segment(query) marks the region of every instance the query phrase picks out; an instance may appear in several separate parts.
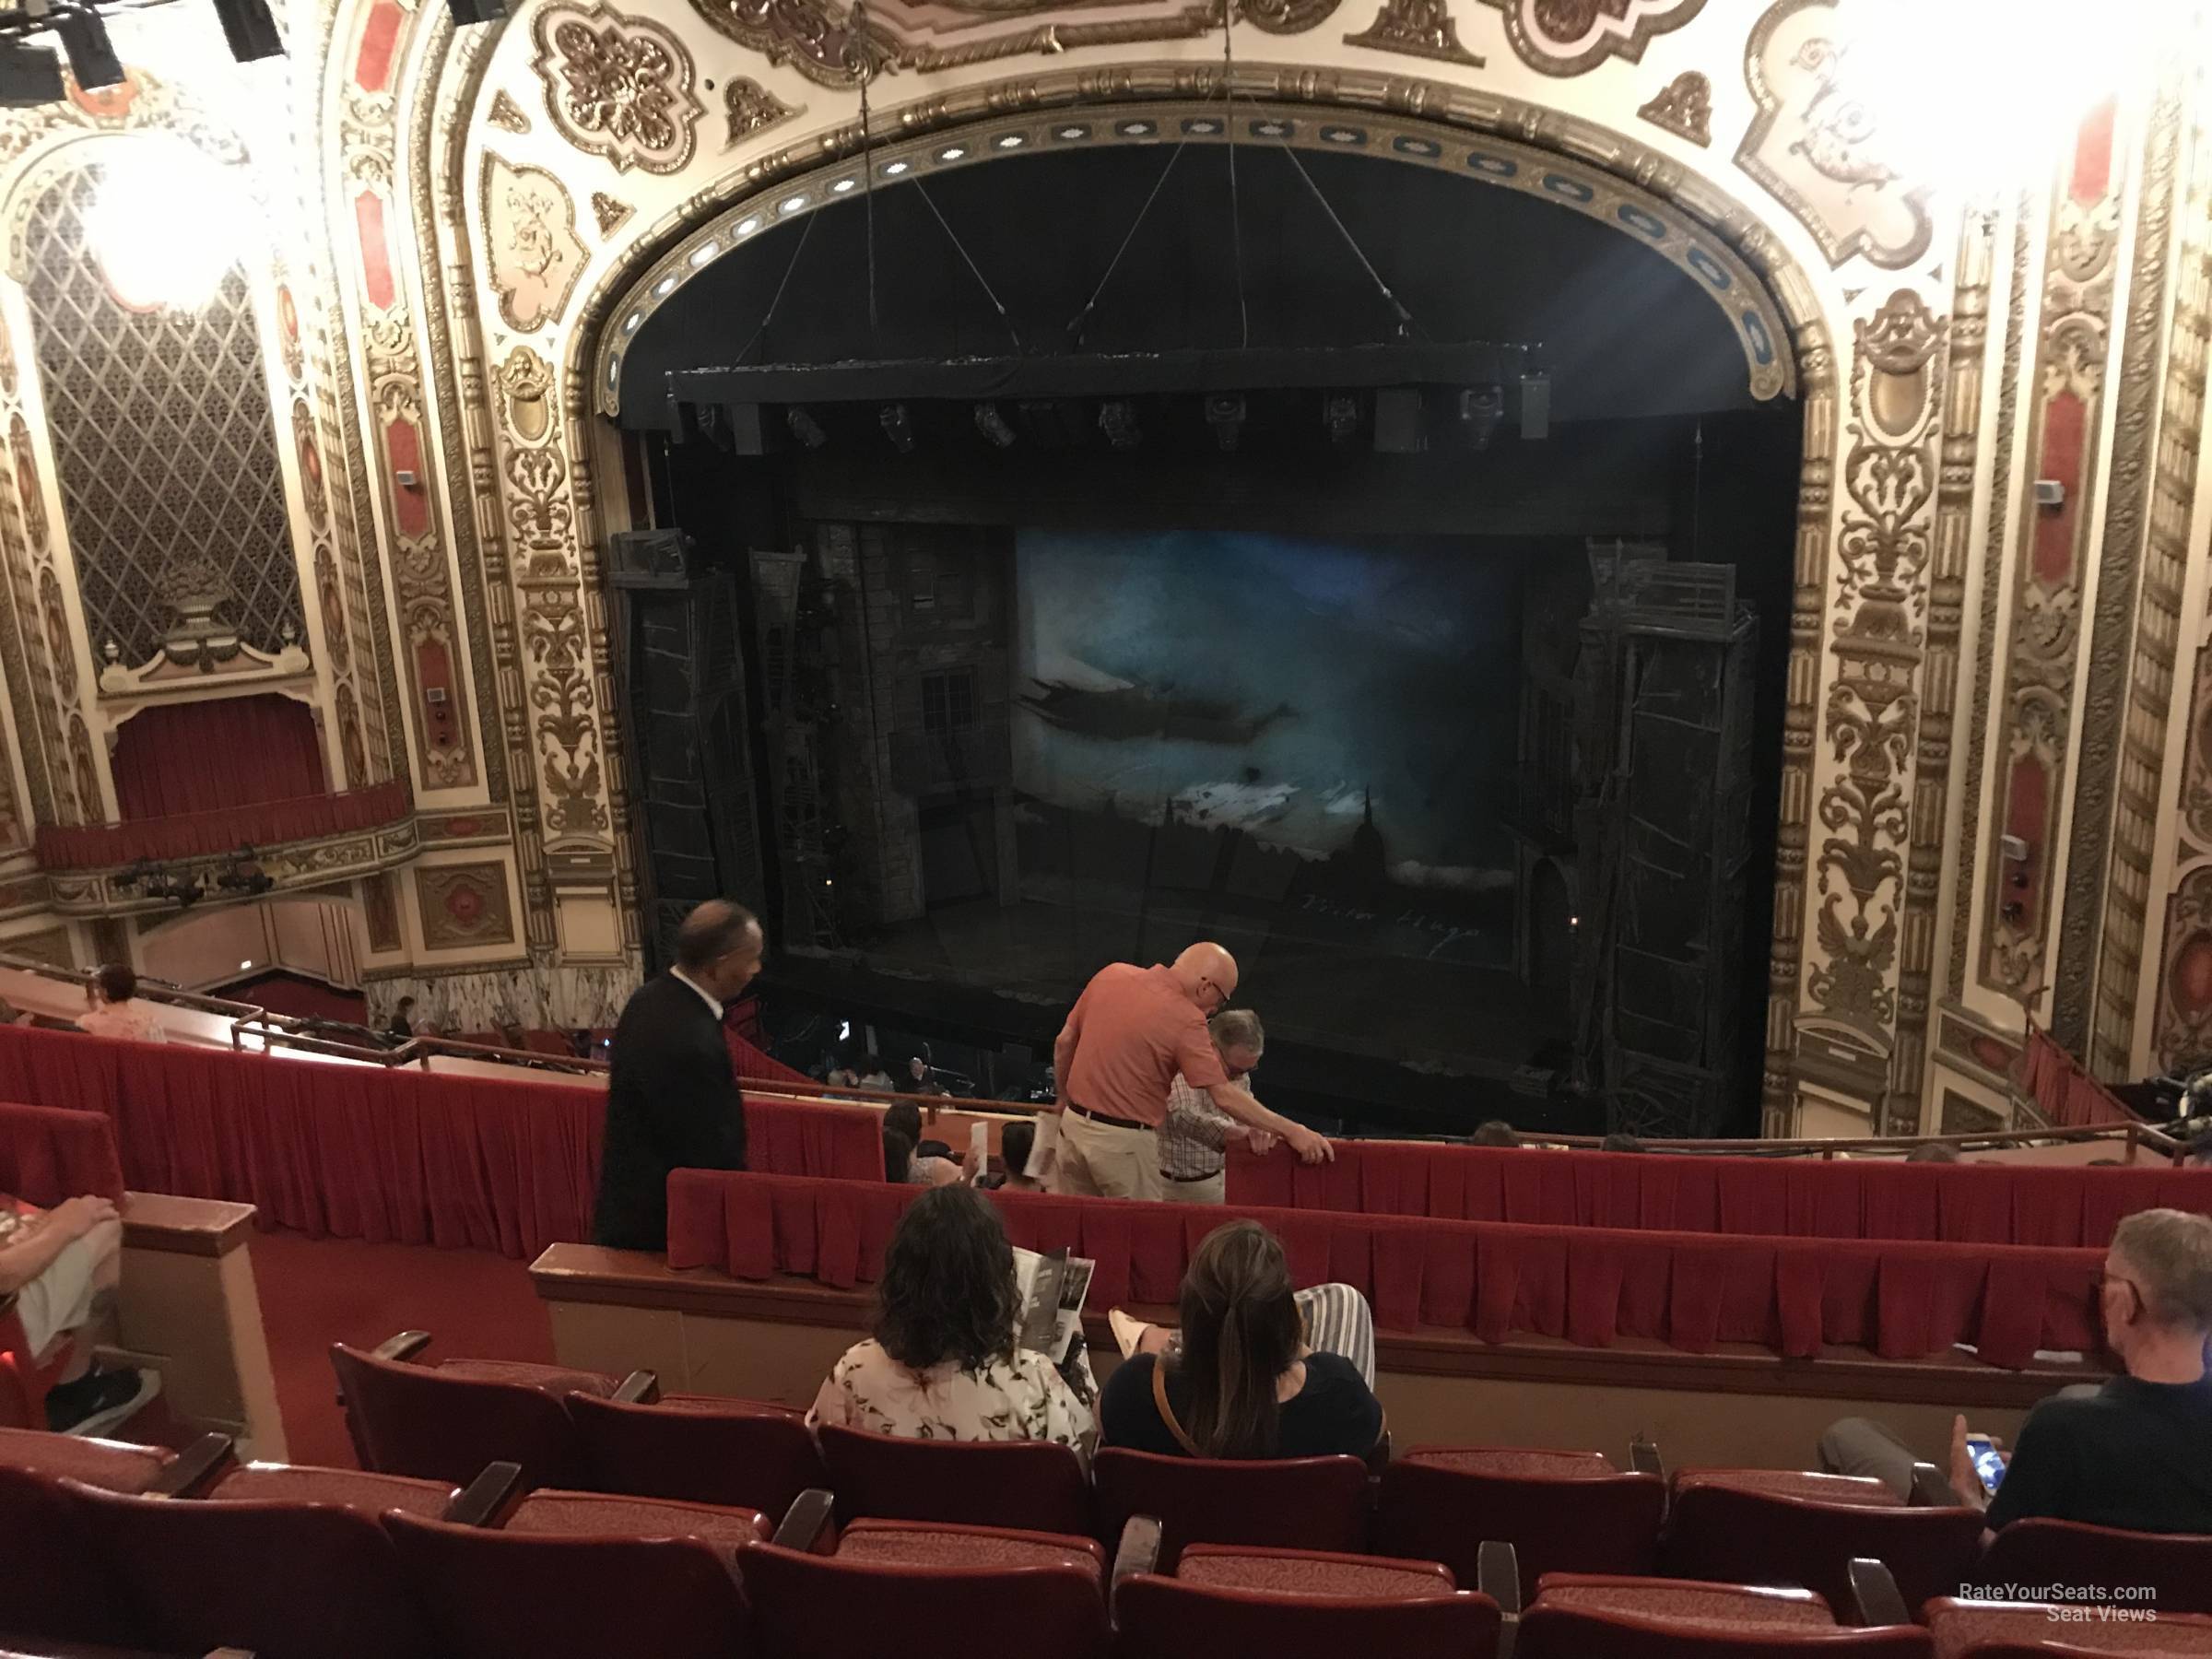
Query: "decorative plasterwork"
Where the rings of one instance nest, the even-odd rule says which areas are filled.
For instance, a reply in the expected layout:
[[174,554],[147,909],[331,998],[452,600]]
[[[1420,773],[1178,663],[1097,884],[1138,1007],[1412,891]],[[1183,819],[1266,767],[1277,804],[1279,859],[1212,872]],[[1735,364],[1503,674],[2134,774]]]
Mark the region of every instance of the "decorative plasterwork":
[[428,950],[473,949],[515,942],[506,864],[495,861],[478,864],[418,866],[414,875],[422,941]]
[[1506,36],[1524,63],[1544,74],[1560,76],[1580,76],[1613,57],[1639,63],[1650,40],[1685,26],[1700,14],[1705,0],[1484,0],[1503,13]]
[[389,872],[379,872],[361,877],[360,893],[369,949],[374,954],[389,954],[404,948],[404,937],[401,931],[395,881]]
[[1445,0],[1385,0],[1373,22],[1364,30],[1344,36],[1347,44],[1482,68],[1485,60],[1464,48]]
[[1902,269],[1924,255],[1934,236],[1925,185],[1914,186],[1890,151],[1876,110],[1853,88],[1835,30],[1837,11],[1832,0],[1781,0],[1758,22],[1746,50],[1745,75],[1759,112],[1735,154],[1736,163],[1804,223],[1832,266],[1857,255],[1884,269]]
[[488,109],[487,119],[495,126],[514,135],[526,135],[532,130],[528,116],[505,90],[501,89],[495,94]]
[[602,239],[610,238],[636,211],[630,205],[603,192],[594,192],[590,198],[593,213]]
[[[394,868],[414,860],[419,845],[412,819],[388,827],[255,850],[258,866],[274,880],[277,891],[324,887],[373,871]],[[116,916],[166,912],[175,908],[169,900],[149,900],[120,881],[124,869],[52,875],[53,909],[59,914]]]
[[531,333],[559,318],[589,254],[575,228],[573,205],[558,177],[536,167],[513,165],[488,150],[483,157],[479,186],[480,212],[488,258],[488,277],[498,297],[500,315],[509,327],[522,333]]
[[[1981,982],[2023,1000],[2045,989],[2060,830],[2069,779],[2084,596],[2089,584],[2095,501],[2124,171],[2113,151],[2113,107],[2108,103],[2086,121],[2053,190],[2039,345],[2031,383],[2028,452],[2034,465],[2017,507],[2019,527],[2014,553],[2013,606],[1997,723],[2005,739],[1990,842],[1982,852],[1987,878]],[[2045,480],[2060,483],[2065,496],[2055,506],[2038,503],[2035,488]],[[2024,842],[2025,857],[2002,856],[2001,837]]]
[[[1545,200],[1606,225],[1682,269],[1727,316],[1745,354],[1751,394],[1761,400],[1796,391],[1785,322],[1766,285],[1728,244],[1682,208],[1600,168],[1508,139],[1453,133],[1432,124],[1373,114],[1333,116],[1291,105],[1239,100],[1237,143],[1364,154],[1433,168]],[[1135,102],[1116,109],[1004,118],[882,147],[870,155],[881,185],[935,175],[1023,150],[1155,145],[1164,138],[1201,146],[1229,143],[1228,118],[1218,106]],[[597,407],[610,415],[619,411],[620,360],[629,341],[659,306],[718,257],[740,248],[770,227],[837,202],[861,185],[861,162],[853,158],[776,179],[771,198],[752,196],[694,229],[633,283],[615,307],[611,324],[602,331],[595,376]]]
[[2212,1054],[2212,865],[2199,864],[2182,877],[2168,901],[2165,930],[2166,947],[2158,986],[2157,1055],[2165,1065],[2197,1065]]
[[559,0],[539,12],[533,22],[534,68],[545,87],[546,108],[557,130],[575,147],[605,158],[618,172],[633,168],[662,175],[679,171],[694,154],[697,124],[706,112],[693,90],[693,62],[675,34],[655,21],[624,15],[606,5],[581,6],[571,0]]
[[724,84],[724,103],[727,130],[724,149],[733,147],[754,135],[787,120],[800,112],[751,78],[735,76]]
[[1701,147],[1711,146],[1711,83],[1703,73],[1692,70],[1678,75],[1636,112],[1641,119]]

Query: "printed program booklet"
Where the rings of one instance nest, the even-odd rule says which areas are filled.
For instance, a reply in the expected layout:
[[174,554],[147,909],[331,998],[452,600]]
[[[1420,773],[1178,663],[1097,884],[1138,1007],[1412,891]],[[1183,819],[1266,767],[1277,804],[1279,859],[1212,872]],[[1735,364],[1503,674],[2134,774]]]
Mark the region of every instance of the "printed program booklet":
[[1018,1247],[1013,1250],[1017,1285],[1022,1306],[1018,1339],[1019,1346],[1048,1354],[1056,1365],[1064,1363],[1081,1324],[1081,1314],[1095,1265],[1090,1259],[1072,1257],[1062,1248],[1045,1255]]

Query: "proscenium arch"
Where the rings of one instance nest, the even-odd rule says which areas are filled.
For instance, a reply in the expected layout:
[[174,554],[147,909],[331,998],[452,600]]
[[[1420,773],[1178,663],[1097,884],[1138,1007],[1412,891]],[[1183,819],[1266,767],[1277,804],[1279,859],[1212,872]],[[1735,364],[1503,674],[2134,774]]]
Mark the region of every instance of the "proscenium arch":
[[1594,165],[1524,143],[1376,112],[1347,112],[1282,102],[1240,100],[1231,108],[1185,99],[996,115],[909,137],[775,179],[689,229],[622,291],[599,329],[588,401],[603,416],[619,415],[623,359],[629,341],[697,274],[740,252],[768,229],[857,196],[869,187],[887,190],[958,169],[1080,149],[1236,145],[1366,155],[1429,168],[1545,201],[1602,224],[1671,264],[1721,311],[1743,351],[1750,395],[1760,402],[1796,394],[1798,380],[1783,307],[1740,254],[1685,209]]

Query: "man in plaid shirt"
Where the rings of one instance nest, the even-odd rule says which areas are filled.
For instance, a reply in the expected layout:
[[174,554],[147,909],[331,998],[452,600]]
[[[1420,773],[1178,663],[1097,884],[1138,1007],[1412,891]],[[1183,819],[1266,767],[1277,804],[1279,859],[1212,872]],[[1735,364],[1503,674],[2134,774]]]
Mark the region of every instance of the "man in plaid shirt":
[[[1225,1202],[1225,1146],[1231,1140],[1246,1140],[1258,1153],[1271,1149],[1276,1138],[1263,1130],[1248,1128],[1217,1107],[1205,1091],[1192,1088],[1180,1073],[1171,1085],[1167,1116],[1157,1135],[1160,1171],[1167,1188],[1164,1196],[1172,1202],[1218,1204]],[[1230,1080],[1249,1085],[1248,1075],[1256,1067],[1264,1049],[1264,1030],[1257,1016],[1246,1009],[1228,1009],[1215,1015],[1208,1023],[1209,1033]]]

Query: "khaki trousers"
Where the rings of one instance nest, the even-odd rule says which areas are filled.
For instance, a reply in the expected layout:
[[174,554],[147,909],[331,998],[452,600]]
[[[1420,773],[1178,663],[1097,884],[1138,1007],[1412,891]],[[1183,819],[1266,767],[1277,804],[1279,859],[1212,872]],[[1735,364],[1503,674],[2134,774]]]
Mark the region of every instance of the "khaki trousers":
[[1153,1131],[1105,1124],[1067,1110],[1062,1113],[1061,1135],[1050,1190],[1060,1194],[1159,1200],[1165,1195],[1159,1172],[1157,1138]]
[[1162,1175],[1162,1195],[1170,1202],[1191,1204],[1221,1205],[1225,1203],[1225,1170],[1198,1180],[1188,1181],[1170,1179]]

